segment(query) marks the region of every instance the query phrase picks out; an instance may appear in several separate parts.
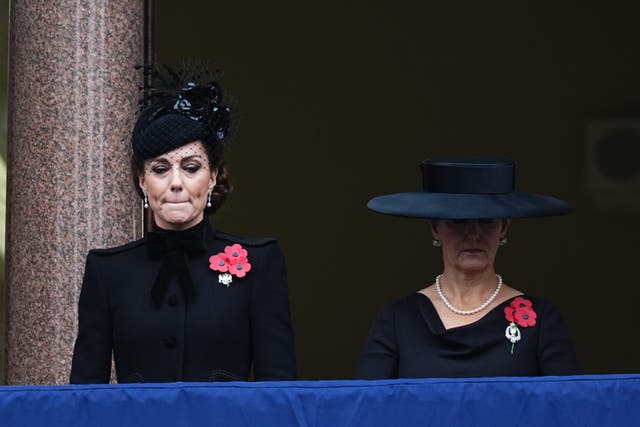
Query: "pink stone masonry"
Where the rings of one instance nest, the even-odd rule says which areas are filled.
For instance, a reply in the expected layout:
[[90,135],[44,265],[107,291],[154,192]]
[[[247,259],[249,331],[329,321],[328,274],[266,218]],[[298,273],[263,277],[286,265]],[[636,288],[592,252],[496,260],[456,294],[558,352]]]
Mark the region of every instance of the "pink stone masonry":
[[140,75],[133,67],[143,61],[143,0],[56,1],[16,0],[11,3],[8,140],[7,303],[6,378],[8,384],[63,384],[68,382],[71,356],[77,327],[77,304],[87,251],[92,248],[116,246],[142,236],[140,202],[133,190],[128,157],[130,132],[135,116]]

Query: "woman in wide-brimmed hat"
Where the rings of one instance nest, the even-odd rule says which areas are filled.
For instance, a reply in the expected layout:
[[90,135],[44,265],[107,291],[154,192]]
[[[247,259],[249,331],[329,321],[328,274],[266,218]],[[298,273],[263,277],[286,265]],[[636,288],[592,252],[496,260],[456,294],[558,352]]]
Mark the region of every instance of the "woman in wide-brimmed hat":
[[358,368],[358,378],[370,379],[413,377],[459,377],[564,375],[578,373],[578,366],[567,328],[558,310],[550,303],[526,294],[506,284],[494,268],[495,257],[499,247],[506,243],[510,218],[550,216],[569,213],[572,209],[566,202],[552,197],[515,191],[515,162],[504,158],[427,160],[422,163],[423,191],[379,196],[369,201],[368,208],[384,214],[430,219],[434,247],[441,247],[444,267],[443,272],[435,277],[434,283],[417,292],[383,307],[369,333]]

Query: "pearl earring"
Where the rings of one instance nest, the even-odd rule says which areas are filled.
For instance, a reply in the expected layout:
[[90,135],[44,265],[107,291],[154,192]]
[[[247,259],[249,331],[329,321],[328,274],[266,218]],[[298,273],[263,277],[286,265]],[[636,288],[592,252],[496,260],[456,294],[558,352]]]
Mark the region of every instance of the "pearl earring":
[[208,195],[208,199],[207,206],[208,208],[212,207],[211,197],[212,195],[212,190],[210,190]]
[[435,247],[441,247],[442,245],[442,244],[441,240],[435,239],[432,240],[432,245]]
[[149,207],[147,194],[145,191],[144,196],[144,202],[143,206],[146,210]]

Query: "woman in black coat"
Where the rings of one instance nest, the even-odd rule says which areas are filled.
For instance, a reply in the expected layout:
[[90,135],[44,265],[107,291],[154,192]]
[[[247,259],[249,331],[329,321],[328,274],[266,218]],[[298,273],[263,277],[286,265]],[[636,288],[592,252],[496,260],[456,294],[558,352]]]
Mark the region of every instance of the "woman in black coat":
[[212,79],[203,80],[201,68],[198,81],[183,71],[167,70],[154,71],[150,93],[151,105],[142,110],[132,134],[132,171],[145,208],[153,211],[154,230],[141,239],[117,248],[91,250],[88,255],[79,303],[79,328],[72,361],[71,383],[104,383],[110,380],[112,354],[118,382],[150,382],[247,380],[251,376],[257,380],[295,379],[296,373],[293,337],[283,252],[275,239],[249,239],[215,230],[207,219],[206,210],[214,211],[219,208],[230,188],[224,157],[224,143],[229,125],[230,108],[223,104],[220,86]]
[[546,196],[514,191],[515,163],[509,159],[442,159],[422,162],[423,192],[399,193],[376,197],[367,204],[372,210],[386,214],[429,219],[434,245],[442,250],[443,272],[437,275],[434,282],[419,291],[387,304],[382,308],[367,337],[358,370],[358,377],[364,379],[427,377],[471,377],[565,375],[579,373],[578,366],[567,328],[557,308],[547,301],[534,297],[506,284],[493,268],[498,247],[505,245],[510,218],[558,215],[570,212],[570,207],[564,201]]

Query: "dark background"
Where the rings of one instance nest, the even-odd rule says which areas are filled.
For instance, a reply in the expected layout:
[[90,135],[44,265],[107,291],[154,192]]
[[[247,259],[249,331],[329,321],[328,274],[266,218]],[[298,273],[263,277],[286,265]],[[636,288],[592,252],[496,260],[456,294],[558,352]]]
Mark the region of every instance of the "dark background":
[[[640,295],[638,288],[640,188],[634,157],[640,145],[632,138],[616,145],[597,142],[598,126],[636,126],[640,115],[639,5],[628,2],[565,2],[323,1],[232,2],[183,0],[155,2],[155,60],[169,63],[186,58],[210,58],[224,71],[221,81],[237,102],[237,129],[228,155],[235,191],[215,219],[216,227],[247,236],[278,236],[287,257],[300,378],[350,378],[354,373],[362,344],[377,310],[383,303],[427,286],[442,269],[439,251],[433,247],[426,221],[387,217],[366,210],[367,199],[381,193],[417,190],[420,185],[419,162],[427,157],[495,155],[514,157],[518,162],[517,189],[554,195],[570,201],[576,212],[568,217],[514,220],[507,245],[499,252],[496,269],[510,286],[557,303],[566,315],[585,373],[637,372],[640,355],[636,317]],[[603,174],[599,157],[604,151],[608,170],[630,169],[622,178]]]

